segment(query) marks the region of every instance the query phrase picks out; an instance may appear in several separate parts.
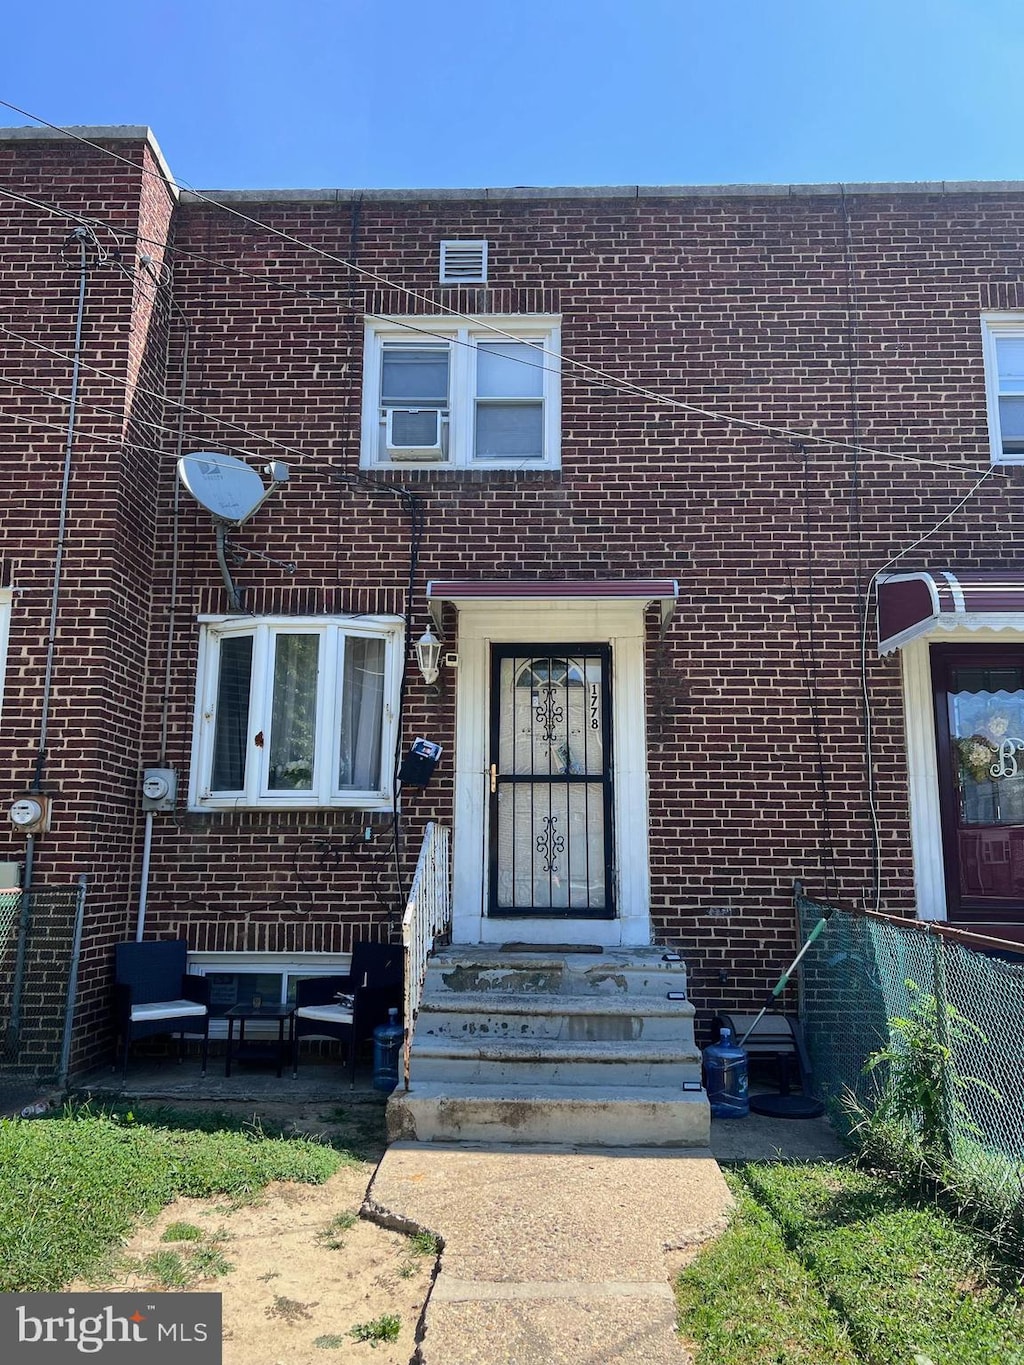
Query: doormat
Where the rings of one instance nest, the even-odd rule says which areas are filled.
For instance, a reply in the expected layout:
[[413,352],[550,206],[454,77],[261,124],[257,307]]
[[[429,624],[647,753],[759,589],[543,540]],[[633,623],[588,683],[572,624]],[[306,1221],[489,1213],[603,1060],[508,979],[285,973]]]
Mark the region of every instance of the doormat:
[[604,950],[601,945],[555,943],[539,944],[520,942],[508,942],[501,945],[501,951],[527,953],[601,954]]

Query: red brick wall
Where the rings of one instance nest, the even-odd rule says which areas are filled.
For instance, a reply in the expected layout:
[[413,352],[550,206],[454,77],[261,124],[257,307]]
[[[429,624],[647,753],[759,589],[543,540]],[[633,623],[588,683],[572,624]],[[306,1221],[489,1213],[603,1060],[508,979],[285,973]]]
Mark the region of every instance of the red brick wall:
[[[443,301],[473,311],[552,311],[563,317],[562,471],[511,474],[404,470],[372,476],[380,486],[411,488],[425,513],[412,637],[426,627],[422,584],[432,576],[672,576],[683,585],[679,607],[663,643],[652,618],[648,662],[652,913],[658,939],[683,948],[701,1008],[757,1002],[793,953],[792,879],[857,906],[870,897],[873,874],[859,674],[858,585],[952,510],[988,461],[979,311],[1018,305],[1017,195],[767,194],[760,196],[390,201],[237,202],[238,210],[426,296],[418,302],[222,211],[188,201],[174,217],[173,283],[127,332],[132,291],[123,275],[104,280],[105,366],[157,379],[168,327],[168,386],[177,394],[187,322],[185,449],[215,447],[292,464],[292,481],[234,540],[297,566],[294,575],[252,557],[237,571],[250,610],[403,610],[410,530],[398,499],[342,477],[357,473],[363,314],[432,311]],[[399,905],[387,817],[351,812],[186,814],[198,612],[226,608],[208,515],[179,498],[177,601],[168,595],[175,499],[173,440],[143,439],[168,453],[126,468],[119,500],[76,486],[77,566],[68,619],[97,625],[78,637],[54,707],[67,745],[47,877],[109,858],[122,927],[133,915],[140,836],[133,783],[139,766],[165,761],[180,772],[179,814],[157,817],[148,915],[153,932],[183,932],[195,949],[347,950],[356,931],[382,932]],[[898,659],[877,659],[871,630],[868,646],[885,908],[911,913],[913,905]],[[1004,567],[1019,558],[1018,472],[994,474],[963,511],[906,560],[908,566]],[[401,862],[408,873],[425,819],[451,820],[454,681],[433,701],[412,673],[403,742],[424,733],[446,746],[439,777],[409,799]],[[24,775],[32,753],[31,683],[38,671],[48,561],[19,558],[36,595],[20,609],[8,683],[27,682],[23,701],[4,708],[3,736]],[[49,163],[18,159],[24,182],[53,187],[55,166],[86,163],[97,189],[75,183],[76,202],[116,212],[160,219],[162,199],[114,164],[49,145]],[[72,276],[51,266],[61,226],[43,219],[24,243],[43,282],[21,324],[66,350]],[[578,360],[672,399],[755,423],[851,440],[907,460],[806,445],[619,391],[569,363]],[[18,437],[51,491],[31,482],[18,501],[27,542],[50,545],[59,433]],[[491,286],[458,292],[437,287],[438,241],[447,236],[489,240]],[[86,570],[85,541],[111,570],[101,592]],[[161,754],[163,680],[169,638],[171,687]],[[68,374],[32,361],[58,389]],[[115,762],[104,761],[102,737],[116,734]],[[136,402],[134,418],[174,421],[150,410]]]
[[[136,235],[166,236],[170,205],[167,190],[135,169],[86,147],[0,141],[0,184],[39,202],[96,220],[97,246],[89,245],[77,418],[71,458],[67,521],[59,592],[47,741],[39,785],[53,797],[52,829],[34,842],[34,881],[43,885],[68,883],[84,871],[90,879],[83,949],[76,1056],[87,1054],[93,1034],[108,1031],[110,943],[126,935],[139,853],[138,777],[139,721],[146,678],[155,523],[154,486],[162,433],[143,423],[161,421],[164,359],[161,320],[151,286],[135,268]],[[42,696],[55,568],[78,297],[80,249],[67,240],[76,222],[32,205],[2,199],[2,321],[17,337],[1,332],[5,374],[57,398],[4,384],[0,412],[8,490],[0,518],[5,581],[16,588],[0,738],[3,754],[2,810],[35,780],[42,728]],[[23,860],[26,843],[4,819],[0,825],[0,856]],[[137,142],[113,142],[110,150],[153,167],[152,156]],[[46,425],[15,421],[14,413]]]

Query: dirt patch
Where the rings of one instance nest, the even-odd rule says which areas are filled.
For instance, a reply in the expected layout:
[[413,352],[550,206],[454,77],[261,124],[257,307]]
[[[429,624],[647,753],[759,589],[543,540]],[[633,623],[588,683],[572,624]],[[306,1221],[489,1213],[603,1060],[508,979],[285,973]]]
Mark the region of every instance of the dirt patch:
[[[208,1108],[347,1142],[371,1159],[341,1169],[322,1187],[290,1182],[274,1183],[249,1203],[235,1203],[223,1196],[208,1200],[181,1199],[164,1209],[152,1223],[141,1226],[98,1278],[72,1288],[146,1289],[161,1292],[189,1289],[219,1292],[223,1297],[224,1365],[325,1365],[373,1360],[374,1365],[408,1365],[415,1351],[415,1335],[435,1267],[436,1256],[407,1236],[378,1227],[358,1216],[376,1161],[383,1152],[382,1107],[357,1105],[326,1112],[323,1106],[296,1113],[294,1106],[212,1104]],[[388,1340],[388,1319],[398,1318],[398,1336]]]

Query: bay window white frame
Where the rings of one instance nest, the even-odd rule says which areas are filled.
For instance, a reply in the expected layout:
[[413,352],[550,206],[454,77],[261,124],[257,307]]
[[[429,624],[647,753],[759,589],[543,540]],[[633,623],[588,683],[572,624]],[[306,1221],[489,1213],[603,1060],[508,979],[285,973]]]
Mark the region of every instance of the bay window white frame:
[[[365,321],[360,468],[554,469],[560,467],[561,389],[561,343],[560,318],[553,315],[489,315],[478,322],[446,316],[393,315]],[[479,457],[474,454],[477,392],[477,345],[504,342],[532,343],[540,349],[537,358],[542,380],[542,455],[538,457]],[[381,447],[383,357],[385,344],[401,344],[413,349],[448,343],[449,385],[447,416],[447,449],[435,459],[404,460],[387,458]]]
[[[279,616],[252,618],[201,615],[189,796],[190,811],[249,809],[290,810],[328,807],[384,810],[392,808],[398,710],[404,642],[404,621],[395,616]],[[309,634],[319,638],[319,655],[313,781],[309,787],[293,791],[269,789],[275,644],[278,635]],[[377,639],[384,641],[384,669],[380,761],[377,784],[365,789],[351,790],[338,787],[345,640],[352,638]],[[238,791],[211,790],[222,641],[251,636],[253,644],[244,784]]]

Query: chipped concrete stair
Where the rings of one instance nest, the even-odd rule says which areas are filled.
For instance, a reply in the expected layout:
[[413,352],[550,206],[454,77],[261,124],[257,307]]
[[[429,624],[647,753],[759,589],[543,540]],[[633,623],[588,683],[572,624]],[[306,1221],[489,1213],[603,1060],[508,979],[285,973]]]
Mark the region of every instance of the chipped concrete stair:
[[388,1105],[388,1129],[391,1140],[590,1144],[604,1146],[706,1147],[709,1137],[709,1109],[700,1084],[700,1057],[694,1041],[693,1008],[687,998],[685,965],[663,960],[663,949],[606,950],[601,953],[515,952],[497,949],[455,947],[440,951],[430,959],[411,1051],[410,1090],[395,1090]]

